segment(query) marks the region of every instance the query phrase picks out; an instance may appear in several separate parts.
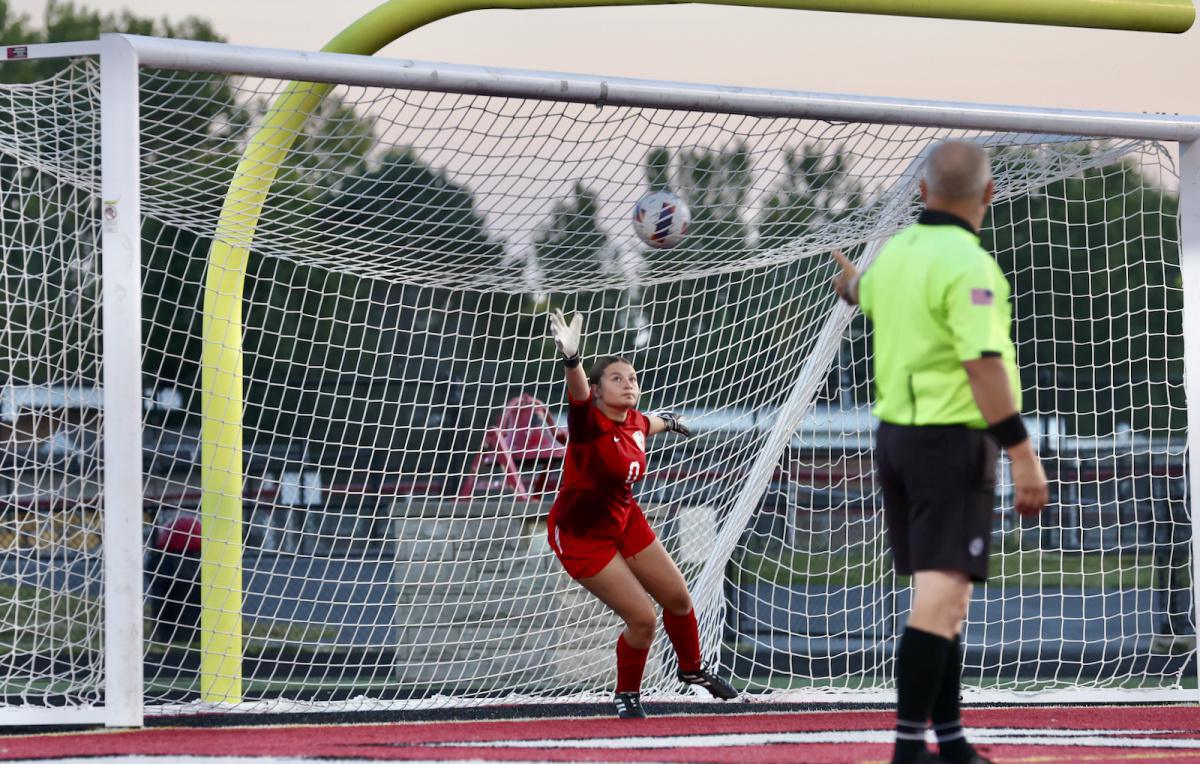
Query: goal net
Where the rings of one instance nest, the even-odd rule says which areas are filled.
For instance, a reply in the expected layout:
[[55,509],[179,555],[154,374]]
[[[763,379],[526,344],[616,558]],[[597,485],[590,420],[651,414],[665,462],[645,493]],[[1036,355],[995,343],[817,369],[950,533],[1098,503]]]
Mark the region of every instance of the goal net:
[[[562,467],[565,390],[545,317],[554,307],[586,316],[585,357],[622,353],[639,369],[643,408],[683,411],[696,435],[654,438],[638,500],[692,587],[706,659],[756,698],[884,698],[893,688],[893,656],[910,592],[891,572],[872,460],[870,326],[828,289],[833,248],[868,263],[888,237],[916,220],[921,159],[934,142],[956,136],[987,145],[998,191],[982,237],[1010,279],[1026,415],[1051,481],[1051,505],[1036,519],[1015,516],[1006,465],[997,484],[991,582],[975,591],[964,636],[969,697],[1115,699],[1139,691],[1180,694],[1194,643],[1176,145],[1148,140],[938,128],[728,110],[717,97],[625,106],[513,95],[534,73],[459,92],[339,85],[297,129],[253,232],[242,303],[243,414],[241,496],[240,675],[207,678],[240,691],[202,697],[213,619],[231,593],[201,588],[200,549],[213,541],[202,500],[202,339],[208,258],[239,159],[285,82],[255,77],[143,68],[140,78],[143,450],[144,497],[145,699],[148,714],[201,706],[231,709],[442,707],[504,699],[600,698],[612,688],[617,620],[562,572],[545,542],[545,519]],[[4,700],[9,706],[86,706],[103,702],[103,501],[100,295],[99,64],[84,57],[39,82],[0,87],[0,241],[4,245],[1,428],[5,499],[0,521],[0,607]],[[628,221],[636,198],[654,189],[672,189],[690,205],[694,223],[680,247],[646,249]],[[659,637],[643,685],[650,697],[678,695],[669,643]]]

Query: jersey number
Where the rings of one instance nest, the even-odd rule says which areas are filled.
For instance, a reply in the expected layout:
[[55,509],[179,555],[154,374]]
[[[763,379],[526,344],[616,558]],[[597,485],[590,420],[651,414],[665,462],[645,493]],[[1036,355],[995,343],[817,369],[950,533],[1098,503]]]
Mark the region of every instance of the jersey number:
[[632,461],[629,466],[628,475],[626,481],[627,484],[633,484],[639,479],[640,473],[640,463],[636,461]]

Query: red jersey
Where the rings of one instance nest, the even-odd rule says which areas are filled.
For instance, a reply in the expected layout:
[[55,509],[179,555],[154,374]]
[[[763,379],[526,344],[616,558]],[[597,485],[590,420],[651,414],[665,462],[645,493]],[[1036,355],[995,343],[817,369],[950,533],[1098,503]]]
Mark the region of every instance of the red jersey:
[[563,531],[577,536],[614,537],[619,536],[631,510],[637,506],[631,487],[645,476],[646,468],[645,440],[649,432],[649,420],[640,412],[630,409],[624,422],[616,422],[605,416],[590,400],[583,402],[569,400],[567,420],[569,436],[563,474],[558,494],[551,510],[555,522]]

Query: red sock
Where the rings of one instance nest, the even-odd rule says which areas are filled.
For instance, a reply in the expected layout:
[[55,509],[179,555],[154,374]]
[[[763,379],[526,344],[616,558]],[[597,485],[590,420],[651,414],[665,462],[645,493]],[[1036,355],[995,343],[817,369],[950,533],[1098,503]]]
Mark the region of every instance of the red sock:
[[664,627],[677,654],[680,671],[689,672],[698,671],[702,665],[701,650],[699,640],[697,620],[693,609],[683,616],[677,616],[664,609],[663,614]]
[[616,650],[617,658],[617,677],[616,692],[639,692],[645,666],[649,652],[649,648],[638,649],[631,646],[626,640],[623,631],[617,642]]

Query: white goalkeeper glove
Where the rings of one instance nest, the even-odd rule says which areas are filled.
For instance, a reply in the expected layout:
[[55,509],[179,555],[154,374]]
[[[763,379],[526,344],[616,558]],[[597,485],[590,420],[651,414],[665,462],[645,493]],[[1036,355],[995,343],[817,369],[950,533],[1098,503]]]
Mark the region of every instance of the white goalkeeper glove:
[[691,435],[691,429],[684,423],[682,415],[672,412],[654,412],[652,415],[657,417],[664,422],[665,430],[673,432],[686,437]]
[[580,359],[579,352],[583,327],[583,319],[582,314],[576,313],[569,324],[560,309],[556,309],[549,317],[553,339],[566,364],[570,369],[578,365]]

